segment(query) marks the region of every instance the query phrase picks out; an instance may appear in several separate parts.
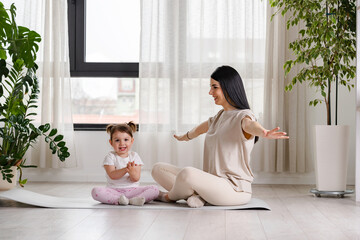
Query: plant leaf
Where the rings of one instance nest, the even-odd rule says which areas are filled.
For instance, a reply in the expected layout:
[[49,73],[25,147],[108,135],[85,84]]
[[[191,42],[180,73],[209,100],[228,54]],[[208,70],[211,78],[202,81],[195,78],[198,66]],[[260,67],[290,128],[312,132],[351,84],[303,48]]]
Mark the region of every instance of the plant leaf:
[[56,135],[57,131],[57,129],[55,128],[51,130],[49,134],[49,137],[51,137],[55,135]]
[[63,135],[59,135],[55,137],[54,140],[55,142],[59,142],[59,141],[63,140],[64,136],[63,138]]

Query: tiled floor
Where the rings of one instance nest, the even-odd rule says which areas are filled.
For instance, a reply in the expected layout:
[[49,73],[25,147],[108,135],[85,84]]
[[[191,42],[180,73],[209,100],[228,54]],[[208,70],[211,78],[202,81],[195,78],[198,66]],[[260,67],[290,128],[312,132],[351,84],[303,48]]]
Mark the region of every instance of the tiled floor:
[[[273,211],[255,210],[201,210],[197,211],[185,210],[145,210],[140,208],[136,210],[130,209],[101,209],[50,209],[33,207],[0,198],[0,239],[9,240],[16,239],[29,240],[33,239],[40,240],[57,239],[61,240],[122,239],[130,240],[137,239],[171,240],[176,239],[216,240],[227,239],[324,239],[334,239],[338,240],[347,239],[360,239],[360,203],[355,203],[355,195],[349,195],[344,198],[328,197],[317,198],[308,192],[313,187],[306,185],[253,185],[253,196],[265,200],[270,206]],[[89,196],[92,187],[102,185],[98,183],[27,183],[26,189],[36,192],[55,196],[72,197],[80,197]],[[353,189],[353,185],[348,188]]]

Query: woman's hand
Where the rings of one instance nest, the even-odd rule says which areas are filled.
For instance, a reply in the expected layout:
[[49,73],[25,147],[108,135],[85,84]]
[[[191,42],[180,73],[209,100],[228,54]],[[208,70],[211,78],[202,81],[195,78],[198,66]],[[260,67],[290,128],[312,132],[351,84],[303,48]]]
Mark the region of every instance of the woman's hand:
[[262,136],[263,138],[274,139],[289,139],[289,136],[286,136],[287,133],[285,132],[279,132],[280,128],[281,127],[277,127],[271,130],[263,130],[263,136]]
[[179,141],[187,141],[191,140],[208,131],[208,121],[205,121],[203,122],[191,130],[190,130],[186,133],[182,135],[178,135],[174,134],[173,136]]
[[190,140],[187,136],[187,134],[181,135],[174,135],[176,134],[173,135],[174,137],[175,138],[179,141],[189,141]]

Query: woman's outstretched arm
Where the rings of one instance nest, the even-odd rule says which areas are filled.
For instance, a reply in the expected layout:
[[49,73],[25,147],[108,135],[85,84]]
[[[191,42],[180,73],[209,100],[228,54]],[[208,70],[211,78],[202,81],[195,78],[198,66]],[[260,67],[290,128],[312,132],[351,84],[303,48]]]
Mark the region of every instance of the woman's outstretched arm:
[[186,133],[187,134],[180,135],[176,135],[175,133],[174,137],[179,141],[188,141],[199,136],[200,135],[207,132],[208,130],[208,121],[205,121]]
[[261,124],[255,121],[254,121],[247,117],[245,117],[242,121],[242,128],[246,136],[248,133],[248,135],[257,136],[270,139],[287,139],[290,137],[285,135],[288,133],[279,131],[280,127],[275,128],[271,130],[268,130],[264,128]]

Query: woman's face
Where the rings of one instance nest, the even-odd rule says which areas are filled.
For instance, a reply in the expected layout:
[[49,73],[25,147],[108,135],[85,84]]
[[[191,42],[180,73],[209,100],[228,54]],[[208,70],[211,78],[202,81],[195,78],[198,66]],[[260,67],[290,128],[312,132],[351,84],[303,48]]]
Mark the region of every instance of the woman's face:
[[210,89],[209,93],[214,99],[216,105],[221,105],[224,109],[225,110],[229,110],[236,109],[230,105],[226,99],[222,90],[219,82],[211,78],[210,81]]
[[214,98],[215,104],[224,106],[225,102],[226,104],[227,102],[224,95],[219,82],[211,78],[210,81],[210,89],[209,94]]

